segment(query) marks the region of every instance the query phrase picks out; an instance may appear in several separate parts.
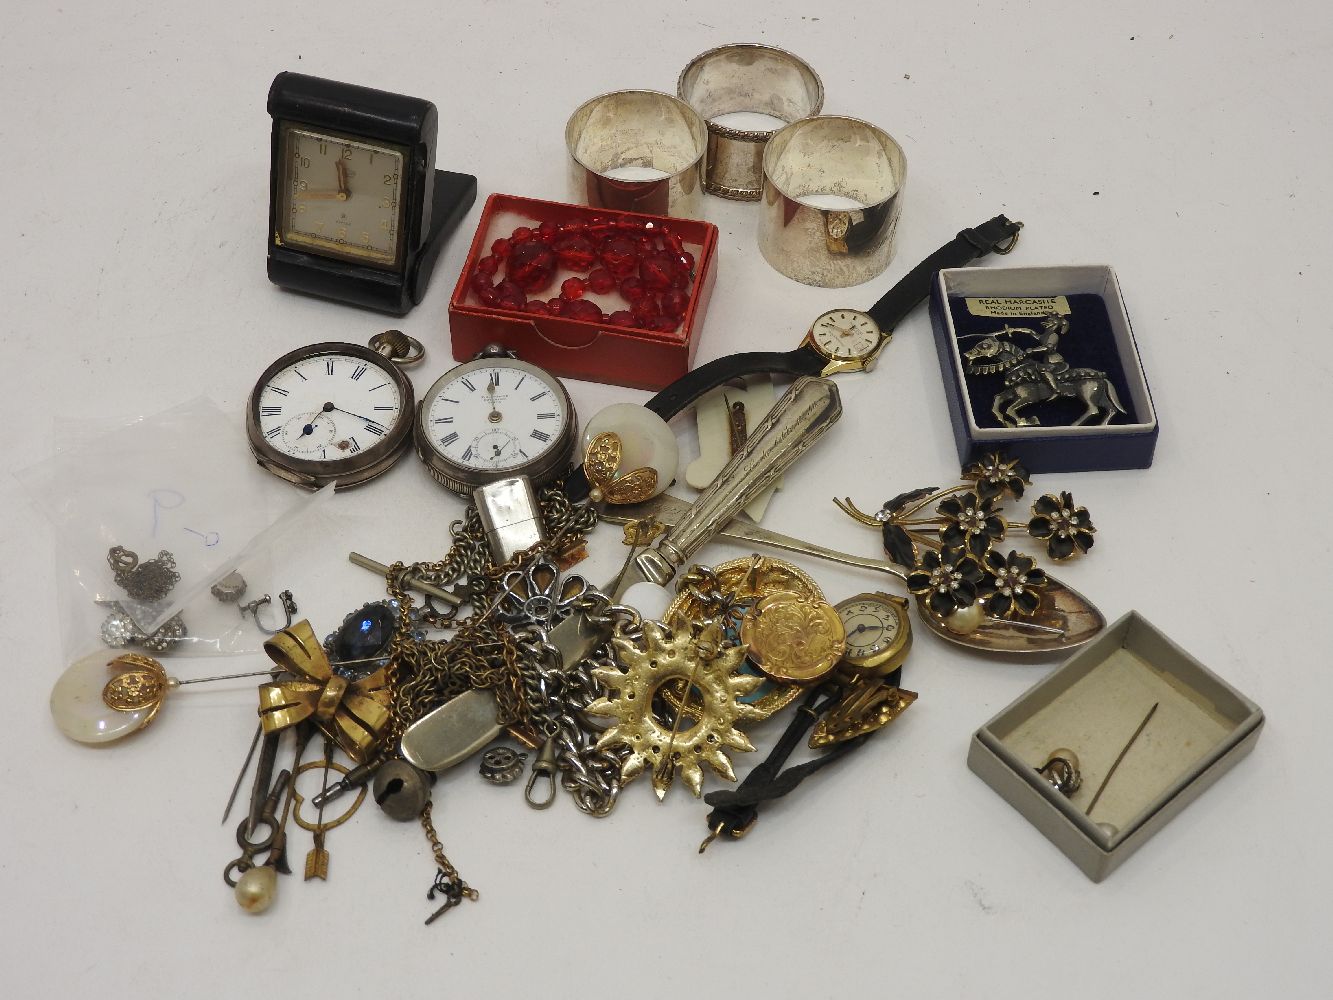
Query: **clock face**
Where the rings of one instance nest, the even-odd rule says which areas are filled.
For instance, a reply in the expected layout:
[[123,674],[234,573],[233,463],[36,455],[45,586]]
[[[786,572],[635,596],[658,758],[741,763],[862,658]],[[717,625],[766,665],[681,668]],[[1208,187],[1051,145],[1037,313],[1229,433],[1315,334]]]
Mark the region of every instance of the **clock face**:
[[825,313],[816,319],[811,329],[812,336],[817,346],[829,357],[836,360],[854,360],[867,357],[881,341],[880,328],[869,315],[858,310],[840,309]]
[[283,244],[330,257],[387,268],[398,267],[402,256],[402,213],[405,157],[401,149],[287,123],[281,133],[282,184],[277,212],[278,240]]
[[838,609],[846,634],[846,656],[864,660],[887,652],[896,643],[906,626],[904,610],[897,605],[886,601],[862,596],[840,604]]
[[404,401],[393,373],[379,365],[351,354],[323,353],[312,355],[277,369],[257,388],[251,403],[261,438],[279,454],[308,462],[336,462],[354,458],[383,441],[404,417]]
[[487,474],[520,473],[542,462],[554,449],[565,446],[572,417],[567,395],[553,375],[528,365],[502,359],[465,364],[442,378],[425,398],[418,432],[426,434],[432,451],[460,469]]

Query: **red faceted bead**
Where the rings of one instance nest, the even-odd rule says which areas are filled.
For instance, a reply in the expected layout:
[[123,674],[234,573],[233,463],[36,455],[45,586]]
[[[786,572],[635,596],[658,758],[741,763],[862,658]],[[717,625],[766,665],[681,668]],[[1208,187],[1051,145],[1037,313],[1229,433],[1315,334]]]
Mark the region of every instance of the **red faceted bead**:
[[546,303],[539,300],[529,300],[524,307],[524,311],[534,314],[543,315],[550,315],[551,310]]
[[525,291],[530,293],[543,291],[551,285],[556,273],[557,259],[555,254],[549,246],[535,240],[521,243],[513,248],[506,263],[506,274],[509,280],[515,283]]
[[642,323],[657,317],[661,315],[661,309],[655,296],[645,294],[632,305],[632,312],[636,319]]
[[632,304],[648,294],[639,277],[631,276],[623,279],[620,284],[619,289],[620,293],[624,299]]
[[632,313],[626,310],[618,310],[610,314],[607,318],[608,322],[619,327],[633,327],[635,324],[635,319]]
[[553,246],[560,264],[565,269],[581,272],[586,271],[593,266],[597,259],[596,245],[586,235],[572,234],[561,237]]
[[496,307],[498,304],[498,295],[494,287],[488,286],[477,290],[478,296],[482,303],[489,307]]
[[550,243],[560,234],[561,228],[557,223],[547,221],[541,224],[536,231],[534,238],[543,242]]
[[660,252],[653,252],[640,259],[638,273],[644,287],[654,292],[662,292],[671,288],[673,284],[673,274],[678,267],[668,254]]
[[560,316],[564,314],[564,308],[567,303],[563,298],[556,297],[547,300],[546,304],[551,315],[556,316]]
[[680,237],[667,232],[664,236],[664,241],[666,248],[676,255],[678,255],[684,252],[684,247],[683,242]]
[[596,304],[589,301],[580,299],[566,302],[563,315],[567,317],[579,320],[601,321],[605,318],[603,312]]
[[618,279],[625,279],[637,270],[638,255],[637,246],[631,238],[624,236],[612,236],[602,243],[600,253],[601,262],[610,273]]
[[526,303],[526,297],[521,287],[514,282],[509,280],[499,283],[495,288],[497,299],[496,305],[500,308],[521,310]]
[[689,296],[683,292],[674,288],[663,293],[660,299],[660,305],[663,315],[679,319],[688,310]]
[[501,262],[500,258],[490,255],[479,258],[476,264],[476,272],[489,277],[493,276],[498,272]]
[[589,273],[587,280],[588,287],[596,294],[608,294],[617,287],[616,281],[609,271],[602,268],[596,268]]
[[653,331],[670,333],[675,331],[679,325],[679,318],[663,316],[659,316],[654,318],[648,322],[647,327]]
[[502,260],[507,257],[513,247],[510,239],[500,238],[491,243],[491,251],[494,256]]
[[521,243],[530,240],[533,235],[533,230],[528,227],[517,227],[514,231],[511,237],[511,242],[515,244]]
[[571,277],[561,283],[561,298],[568,300],[576,300],[581,298],[585,292],[587,287],[584,281],[576,277]]
[[487,275],[475,270],[470,279],[470,285],[473,290],[479,294],[485,290],[491,289],[494,286],[492,280]]
[[695,268],[695,258],[689,251],[684,251],[675,257],[677,262],[689,275],[693,275]]

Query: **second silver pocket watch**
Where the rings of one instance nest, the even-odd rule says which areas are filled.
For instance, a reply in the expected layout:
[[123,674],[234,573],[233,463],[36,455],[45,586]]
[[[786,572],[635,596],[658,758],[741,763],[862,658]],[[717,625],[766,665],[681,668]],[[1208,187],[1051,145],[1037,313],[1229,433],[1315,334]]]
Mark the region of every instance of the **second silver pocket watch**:
[[577,435],[577,415],[565,388],[555,376],[534,365],[502,355],[481,357],[453,368],[436,381],[419,403],[414,429],[416,451],[436,480],[449,489],[466,496],[476,487],[504,478],[526,475],[538,489],[569,470]]

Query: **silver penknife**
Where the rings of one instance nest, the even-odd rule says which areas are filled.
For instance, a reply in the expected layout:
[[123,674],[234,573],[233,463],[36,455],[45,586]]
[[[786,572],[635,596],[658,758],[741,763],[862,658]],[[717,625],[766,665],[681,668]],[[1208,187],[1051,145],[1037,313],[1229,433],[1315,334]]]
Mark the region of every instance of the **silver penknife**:
[[[609,596],[618,601],[631,586],[642,581],[665,586],[689,559],[803,454],[838,420],[842,413],[837,387],[828,379],[804,377],[794,383],[750,435],[744,447],[732,456],[709,488],[689,508],[658,543],[633,559]],[[608,634],[607,627],[576,613],[551,631],[550,639],[568,666],[586,657]]]

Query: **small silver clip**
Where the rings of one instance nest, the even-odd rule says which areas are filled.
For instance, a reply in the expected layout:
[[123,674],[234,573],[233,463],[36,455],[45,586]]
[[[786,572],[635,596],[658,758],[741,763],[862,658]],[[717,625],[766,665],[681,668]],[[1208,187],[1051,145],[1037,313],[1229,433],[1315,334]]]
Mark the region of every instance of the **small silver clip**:
[[[555,741],[548,738],[542,746],[541,750],[532,767],[532,772],[525,790],[525,799],[533,809],[545,809],[551,806],[555,799],[557,789],[556,776],[557,770]],[[544,799],[534,798],[534,790],[542,777],[549,782],[548,793]]]

